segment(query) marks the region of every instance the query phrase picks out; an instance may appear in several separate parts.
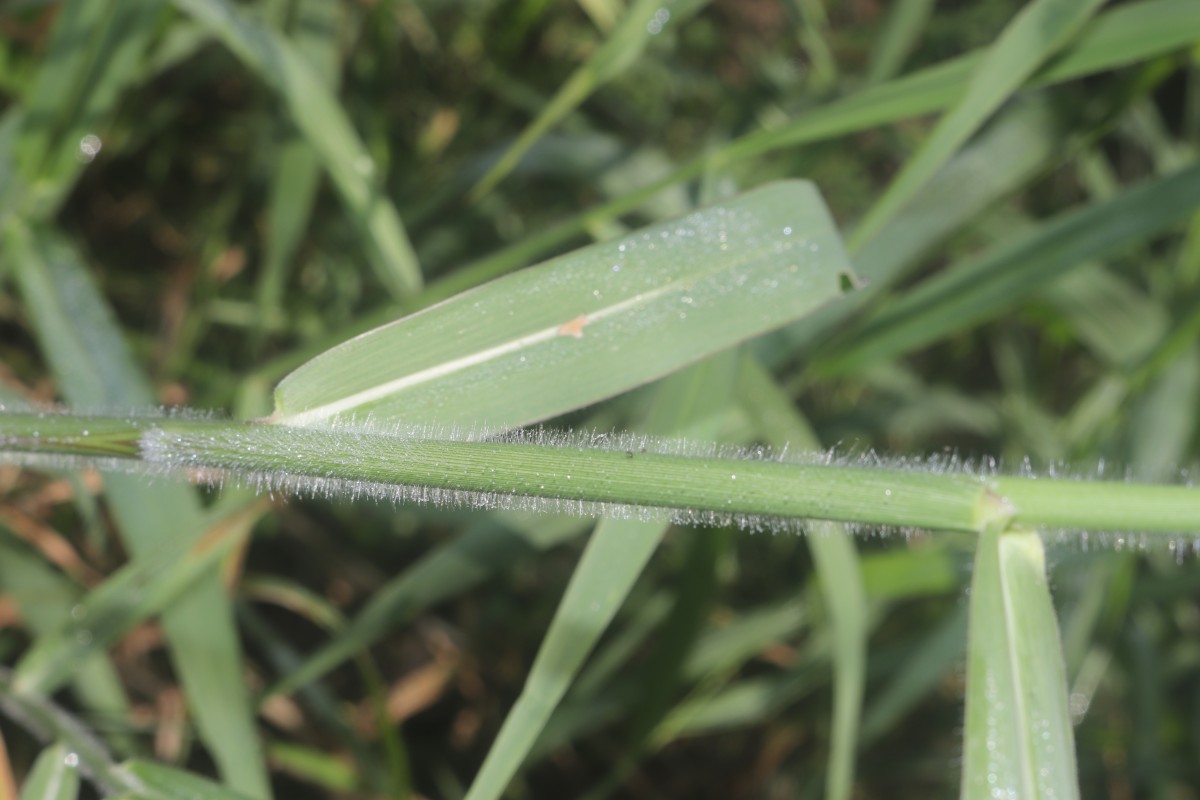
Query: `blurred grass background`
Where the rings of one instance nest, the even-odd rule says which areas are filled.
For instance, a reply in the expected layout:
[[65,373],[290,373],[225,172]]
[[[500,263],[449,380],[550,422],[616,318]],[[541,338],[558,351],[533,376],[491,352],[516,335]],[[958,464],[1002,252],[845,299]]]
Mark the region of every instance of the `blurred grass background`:
[[[12,0],[0,9],[0,213],[6,230],[0,282],[0,377],[7,395],[113,408],[159,403],[264,415],[274,383],[308,356],[373,325],[535,260],[785,176],[813,179],[849,235],[963,87],[953,60],[990,44],[1022,5],[1014,2],[754,0],[444,2],[287,0],[260,3]],[[1173,480],[1196,461],[1200,314],[1200,80],[1194,3],[1114,3],[1074,40],[1100,44],[1047,65],[880,234],[853,254],[871,283],[854,313],[795,327],[752,346],[825,445],[902,455],[953,452],[972,457]],[[135,628],[60,698],[119,752],[149,754],[257,793],[266,783],[253,752],[265,751],[276,796],[462,796],[519,691],[585,540],[586,521],[291,501],[262,512],[250,543],[203,598]],[[803,539],[684,530],[669,533],[511,789],[512,797],[821,797],[831,738],[831,616]],[[1142,553],[1135,539],[1051,535],[1052,586],[1060,609],[1085,798],[1200,798],[1200,580],[1190,544]],[[854,797],[951,796],[960,755],[966,587],[973,541],[922,533],[858,540],[870,635]],[[95,584],[170,526],[200,531],[248,501],[233,494],[216,503],[134,480],[98,501],[96,480],[0,469],[0,655],[9,664]],[[649,395],[637,392],[564,420],[562,424],[622,428],[643,416]],[[7,719],[0,729],[18,777],[41,747]],[[201,628],[219,644],[219,666],[191,666],[179,642]],[[740,409],[770,406],[772,387],[739,372]],[[742,410],[722,418],[722,439],[764,439]],[[244,676],[258,705],[255,722],[216,676]],[[92,364],[79,348],[112,332],[114,363]],[[330,637],[345,657],[300,668]],[[264,695],[269,686],[328,671],[319,683]]]

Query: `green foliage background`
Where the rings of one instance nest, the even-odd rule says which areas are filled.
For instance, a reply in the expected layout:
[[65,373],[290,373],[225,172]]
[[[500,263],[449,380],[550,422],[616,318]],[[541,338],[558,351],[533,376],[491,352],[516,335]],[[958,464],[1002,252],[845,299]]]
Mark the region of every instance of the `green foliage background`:
[[[635,391],[552,424],[605,430],[662,424],[662,407],[723,385],[733,397],[685,426],[697,438],[1000,459],[1012,469],[1102,471],[1173,482],[1196,460],[1200,378],[1200,168],[1200,12],[1192,1],[1144,0],[1094,11],[1085,3],[1033,4],[1080,18],[1037,57],[995,44],[1021,7],[1015,2],[636,2],[434,2],[15,0],[0,8],[0,379],[6,396],[120,410],[157,403],[266,415],[274,383],[310,357],[366,329],[538,260],[782,178],[807,177],[821,189],[869,285],[845,302],[655,389]],[[0,473],[0,581],[7,613],[0,653],[11,664],[70,615],[88,590],[131,559],[148,571],[163,531],[230,531],[222,581],[201,581],[109,652],[77,665],[58,700],[120,755],[150,755],[252,794],[281,796],[464,795],[523,686],[592,526],[584,520],[304,501],[265,505],[234,491],[217,498],[128,477],[94,481],[4,468]],[[515,797],[923,797],[952,795],[959,779],[967,586],[975,539],[960,535],[864,531],[841,561],[798,537],[683,529],[668,531],[566,696],[508,791]],[[1083,797],[1200,798],[1200,580],[1189,539],[1144,549],[1139,537],[1048,532],[1050,577],[1061,625]],[[0,728],[17,779],[48,749],[8,718]],[[924,158],[932,176],[903,192],[904,168]],[[838,777],[854,756],[852,796]]]

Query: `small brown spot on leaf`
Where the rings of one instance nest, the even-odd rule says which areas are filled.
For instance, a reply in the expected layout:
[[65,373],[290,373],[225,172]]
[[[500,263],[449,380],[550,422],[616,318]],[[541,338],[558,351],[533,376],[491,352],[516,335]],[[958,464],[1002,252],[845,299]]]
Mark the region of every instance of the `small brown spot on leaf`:
[[567,335],[579,338],[583,338],[583,329],[589,322],[587,315],[581,315],[559,326],[556,332],[560,335]]

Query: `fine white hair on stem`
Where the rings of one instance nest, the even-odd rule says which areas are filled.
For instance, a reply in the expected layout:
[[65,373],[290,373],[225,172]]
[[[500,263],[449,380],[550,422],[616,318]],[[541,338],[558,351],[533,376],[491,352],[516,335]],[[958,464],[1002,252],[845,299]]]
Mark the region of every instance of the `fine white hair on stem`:
[[[624,453],[629,460],[645,454],[711,461],[711,465],[731,467],[742,462],[769,462],[898,473],[927,473],[985,484],[1006,471],[993,457],[972,461],[950,452],[924,457],[884,457],[872,451],[850,453],[828,450],[807,452],[656,437],[637,433],[594,431],[561,431],[538,427],[495,433],[462,427],[382,425],[368,420],[323,427],[230,424],[213,432],[152,426],[141,434],[141,454],[146,463],[162,473],[189,472],[196,481],[213,485],[232,483],[275,495],[292,495],[487,510],[517,510],[644,520],[665,520],[694,525],[734,525],[750,531],[792,532],[802,529],[810,519],[825,519],[816,511],[794,517],[690,507],[686,504],[635,504],[510,488],[502,481],[484,485],[456,484],[451,475],[461,462],[446,462],[446,481],[381,480],[366,472],[350,478],[359,462],[384,460],[388,464],[406,460],[419,449],[426,465],[437,464],[438,443],[469,443],[532,446],[563,451]],[[1056,480],[1087,480],[1112,471],[1106,464],[1091,471],[1057,467],[1053,473]],[[879,524],[851,521],[856,530],[903,531],[896,523]],[[1027,460],[1014,472],[1037,478]],[[1111,539],[1115,547],[1135,546],[1135,539]],[[621,467],[609,458],[612,470]]]
[[[1135,477],[1101,460],[1089,469],[1059,464],[1035,469],[1027,458],[1011,469],[991,458],[972,460],[950,451],[922,457],[897,457],[840,448],[810,452],[687,440],[613,431],[562,431],[539,427],[500,432],[471,427],[397,425],[370,418],[307,427],[229,421],[204,411],[154,409],[129,416],[89,416],[53,411],[16,412],[23,419],[0,429],[0,461],[48,469],[95,468],[154,476],[181,475],[218,488],[228,482],[275,494],[487,509],[511,509],[713,525],[736,525],[749,530],[796,531],[808,520],[837,519],[864,531],[919,529],[977,530],[987,520],[1028,510],[1052,540],[1063,526],[1086,548],[1096,541],[1115,549],[1144,547],[1148,540],[1135,536],[1084,534],[1074,529],[1156,531],[1150,540],[1169,543],[1178,555],[1195,547],[1190,537],[1172,537],[1174,531],[1190,531],[1196,496],[1167,487],[1139,484],[1120,494],[1141,504],[1127,507],[1117,496],[1106,507],[1107,488],[1073,489],[1075,507],[1060,514],[1055,507],[1057,488],[1041,481],[1052,478],[1056,484]],[[1176,482],[1192,487],[1194,471],[1181,470]]]

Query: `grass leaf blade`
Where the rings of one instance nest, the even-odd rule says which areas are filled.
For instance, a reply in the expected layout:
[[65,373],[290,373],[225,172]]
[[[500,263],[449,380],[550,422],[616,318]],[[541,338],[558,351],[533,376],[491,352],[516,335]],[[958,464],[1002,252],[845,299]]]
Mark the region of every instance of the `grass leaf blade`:
[[[866,679],[867,641],[870,625],[861,564],[856,546],[845,525],[817,521],[810,527],[805,541],[812,555],[826,609],[832,642],[834,696],[831,739],[825,790],[827,800],[843,800],[851,796]],[[774,446],[781,447],[789,443],[799,448],[820,449],[821,443],[810,426],[767,372],[754,360],[746,358],[738,382],[740,403],[758,427],[760,436]]]
[[[109,309],[69,244],[46,228],[31,228],[10,218],[2,242],[6,259],[14,263],[17,282],[45,353],[66,398],[75,405],[138,408],[153,404],[153,395],[124,342]],[[223,774],[234,786],[260,798],[271,795],[248,698],[242,689],[242,658],[229,599],[213,572],[164,612],[162,620],[183,688],[205,744],[210,748]],[[149,486],[138,476],[110,474],[105,477],[106,495],[126,542],[134,555],[153,551],[168,532],[184,540],[201,537],[207,526],[197,496],[188,486],[176,485]]]
[[1072,726],[1067,704],[1065,671],[1058,628],[1046,578],[1043,546],[1039,535],[1027,530],[1007,531],[993,525],[979,539],[971,593],[965,752],[961,797],[966,800],[982,797],[1019,797],[1031,800],[1068,800],[1079,797]]
[[854,342],[819,366],[825,373],[850,371],[869,363],[901,355],[962,328],[974,325],[1053,282],[1068,270],[1155,235],[1174,224],[1200,206],[1200,165],[1195,165],[1171,175],[1125,191],[1111,199],[1062,214],[1032,229],[1025,237],[1003,243],[978,257],[935,275],[889,305],[861,326]]
[[[608,627],[667,529],[662,523],[612,519],[603,521],[596,527],[546,634],[520,697],[507,717],[467,795],[467,800],[487,800],[500,797],[536,742],[545,725],[603,632]],[[737,359],[728,353],[674,376],[661,387],[649,426],[653,432],[713,436],[718,415],[714,413],[727,400]],[[671,415],[676,415],[673,426],[668,420]]]
[[321,159],[356,224],[366,233],[377,275],[387,290],[398,298],[412,294],[423,284],[419,264],[395,207],[382,192],[374,162],[337,100],[307,61],[286,38],[226,0],[173,0],[175,5],[206,26],[270,87],[277,91],[290,110],[294,122]]
[[939,123],[923,147],[908,163],[860,225],[850,241],[855,248],[873,236],[937,171],[986,120],[1009,97],[1053,54],[1064,46],[1102,4],[1103,0],[1035,0],[1023,8],[982,58],[961,100]]
[[328,420],[361,418],[496,429],[527,424],[607,398],[800,317],[839,296],[850,272],[837,233],[816,190],[807,182],[782,182],[758,189],[728,203],[614,241],[591,246],[489,284],[337,346],[292,372],[277,388],[275,423],[311,426]]
[[79,782],[77,760],[64,743],[58,742],[45,749],[38,757],[21,790],[20,800],[73,800],[78,796]]

